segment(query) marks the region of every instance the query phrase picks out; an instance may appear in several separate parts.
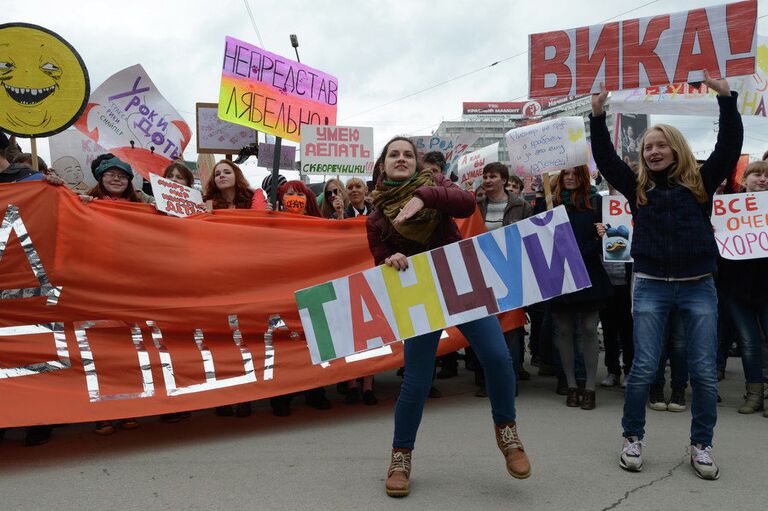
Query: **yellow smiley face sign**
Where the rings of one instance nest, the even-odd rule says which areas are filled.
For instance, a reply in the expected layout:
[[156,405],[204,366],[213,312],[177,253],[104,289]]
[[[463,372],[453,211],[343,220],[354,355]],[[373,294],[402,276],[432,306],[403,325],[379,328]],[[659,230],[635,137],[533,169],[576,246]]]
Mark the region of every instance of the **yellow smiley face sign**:
[[90,92],[89,76],[81,57],[71,45],[57,34],[40,26],[22,23],[0,24],[0,130],[22,137],[42,137],[61,132],[75,122],[85,108]]

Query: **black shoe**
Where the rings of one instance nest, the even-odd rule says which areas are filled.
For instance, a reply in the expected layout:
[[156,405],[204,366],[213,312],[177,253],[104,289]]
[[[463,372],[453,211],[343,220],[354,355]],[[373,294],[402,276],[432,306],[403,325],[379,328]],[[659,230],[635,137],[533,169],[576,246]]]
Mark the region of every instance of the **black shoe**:
[[360,395],[358,387],[353,387],[355,388],[348,389],[345,400],[346,404],[354,404],[358,402],[360,398]]
[[6,429],[5,428],[1,428],[3,429],[0,429],[0,441],[2,441],[4,437]]
[[270,398],[270,404],[272,408],[273,415],[279,417],[286,417],[291,415],[291,396],[282,395],[284,396],[277,396]]
[[404,367],[400,367],[397,372],[396,375],[399,377],[403,377],[404,375]]
[[346,395],[348,391],[348,382],[346,381],[341,381],[336,384],[337,393],[342,395]]
[[485,398],[487,397],[487,393],[485,387],[479,387],[476,392],[475,395],[477,397]]
[[170,423],[176,423],[180,422],[181,418],[181,414],[179,413],[167,413],[169,414],[165,414],[161,415],[161,419],[163,422]]
[[368,406],[372,406],[378,404],[378,400],[375,395],[373,391],[374,390],[367,390],[363,392],[363,403]]
[[441,370],[437,372],[436,377],[438,379],[449,379],[457,376],[458,372],[456,368],[450,368],[443,366]]
[[226,406],[222,406],[216,407],[215,412],[217,416],[232,416],[234,415],[234,411],[232,406],[230,405],[224,405]]
[[442,394],[436,387],[432,386],[430,389],[428,396],[430,398],[441,398]]
[[237,403],[235,415],[239,418],[245,418],[250,416],[252,412],[251,407],[251,402]]
[[666,411],[668,408],[667,402],[665,400],[664,395],[663,386],[655,384],[652,384],[650,387],[648,404],[651,409],[658,411]]
[[557,376],[556,394],[565,396],[568,392],[568,385],[567,380],[564,374],[561,374]]
[[540,365],[540,357],[537,355],[532,355],[531,358],[530,365],[534,367],[539,367]]
[[517,379],[520,381],[529,381],[531,378],[531,374],[524,368],[520,368],[517,372]]
[[332,408],[332,403],[323,395],[316,396],[306,396],[305,401],[306,405],[315,409],[320,410],[326,410]]
[[53,427],[49,425],[43,426],[34,426],[27,429],[25,440],[25,446],[29,447],[41,445],[47,443],[50,439]]

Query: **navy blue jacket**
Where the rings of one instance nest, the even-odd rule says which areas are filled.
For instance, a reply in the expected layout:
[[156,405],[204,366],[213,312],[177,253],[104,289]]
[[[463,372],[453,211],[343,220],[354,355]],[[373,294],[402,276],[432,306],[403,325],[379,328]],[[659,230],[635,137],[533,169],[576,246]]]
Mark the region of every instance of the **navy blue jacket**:
[[612,186],[627,198],[634,219],[634,230],[631,251],[634,262],[634,271],[662,278],[685,278],[716,272],[718,252],[709,216],[713,194],[720,183],[733,171],[740,155],[743,141],[743,128],[736,102],[737,93],[732,92],[730,97],[717,97],[720,108],[718,139],[714,151],[702,166],[700,170],[708,199],[705,204],[699,204],[688,189],[678,184],[667,182],[668,170],[650,173],[656,186],[646,191],[648,201],[646,205],[638,207],[636,197],[636,176],[627,164],[617,156],[606,125],[605,114],[597,117],[590,116],[591,141],[594,158],[600,171]]

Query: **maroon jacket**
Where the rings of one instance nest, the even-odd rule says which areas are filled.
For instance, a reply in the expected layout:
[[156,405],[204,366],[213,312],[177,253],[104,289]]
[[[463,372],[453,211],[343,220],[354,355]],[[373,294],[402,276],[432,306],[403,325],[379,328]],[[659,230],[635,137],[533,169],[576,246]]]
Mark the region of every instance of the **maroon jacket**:
[[475,209],[476,205],[473,195],[463,190],[442,175],[436,175],[436,186],[422,186],[413,193],[424,202],[425,208],[432,208],[443,213],[441,222],[436,228],[426,247],[414,242],[409,242],[398,236],[394,236],[385,241],[381,238],[388,221],[380,209],[376,209],[367,219],[367,231],[369,247],[377,266],[382,264],[386,258],[398,252],[408,256],[455,242],[462,239],[457,226],[452,217],[465,218],[471,216]]

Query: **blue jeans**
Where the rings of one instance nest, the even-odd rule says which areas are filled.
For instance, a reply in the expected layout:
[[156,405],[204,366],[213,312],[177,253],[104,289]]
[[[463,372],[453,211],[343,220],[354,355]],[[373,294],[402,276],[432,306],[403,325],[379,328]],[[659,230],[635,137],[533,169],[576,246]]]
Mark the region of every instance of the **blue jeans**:
[[763,338],[768,328],[768,303],[746,304],[729,297],[725,301],[737,332],[741,348],[741,355],[746,383],[763,383],[762,364],[762,348]]
[[717,298],[713,278],[709,276],[695,281],[664,281],[642,278],[635,278],[633,305],[635,354],[629,378],[626,383],[624,411],[622,425],[625,437],[644,437],[646,406],[650,386],[655,380],[664,340],[664,333],[671,311],[676,309],[683,322],[687,344],[687,358],[692,390],[692,404],[691,443],[711,446],[714,428],[717,420],[717,387],[716,368],[717,346]]
[[[460,325],[457,327],[467,339],[484,369],[487,393],[491,403],[494,424],[502,424],[514,421],[516,417],[515,406],[515,395],[516,377],[511,356],[498,320],[494,315]],[[413,449],[418,428],[422,417],[424,405],[431,386],[435,357],[441,331],[437,331],[408,339],[404,342],[404,376],[395,410],[395,425],[393,448]]]
[[665,385],[665,372],[667,358],[670,362],[670,373],[671,387],[685,389],[687,385],[688,374],[685,331],[682,318],[677,311],[673,311],[670,316],[664,336],[665,342],[656,377],[654,384],[659,385],[662,387]]

